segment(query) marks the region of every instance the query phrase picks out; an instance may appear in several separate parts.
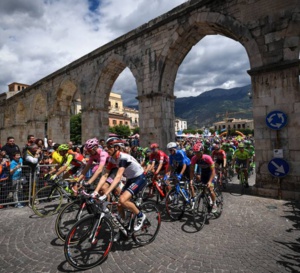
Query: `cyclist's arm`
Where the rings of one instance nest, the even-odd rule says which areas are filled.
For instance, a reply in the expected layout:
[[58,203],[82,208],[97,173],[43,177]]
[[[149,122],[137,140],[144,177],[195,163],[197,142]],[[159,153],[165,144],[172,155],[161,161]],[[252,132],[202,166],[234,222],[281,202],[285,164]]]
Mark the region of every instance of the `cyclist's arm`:
[[209,188],[212,184],[213,179],[214,181],[215,173],[215,166],[213,165],[211,165],[210,169],[211,167],[211,173],[208,183],[207,184]]
[[90,184],[92,184],[101,173],[102,172],[105,165],[106,164],[100,164],[96,171],[95,172],[92,176],[88,181],[87,183]]
[[91,167],[92,165],[88,163],[83,170],[78,178],[78,181],[81,181],[85,176],[88,171]]
[[155,174],[158,174],[160,171],[163,165],[163,161],[160,161],[158,166],[155,172]]
[[181,170],[180,174],[183,175],[186,169],[187,164],[184,163]]
[[195,166],[196,165],[192,164],[190,166],[190,181],[193,181],[195,172]]
[[74,156],[71,154],[70,153],[67,157],[67,159],[64,165],[63,166],[59,168],[58,172],[55,174],[58,176],[67,170],[68,167],[70,166],[71,162],[72,161]]
[[110,171],[111,170],[106,169],[104,173],[104,175],[103,173],[99,181],[95,190],[93,191],[99,193],[100,190],[106,181],[109,175]]
[[151,164],[148,164],[145,170],[145,174],[146,173],[154,168],[155,162],[154,160]]

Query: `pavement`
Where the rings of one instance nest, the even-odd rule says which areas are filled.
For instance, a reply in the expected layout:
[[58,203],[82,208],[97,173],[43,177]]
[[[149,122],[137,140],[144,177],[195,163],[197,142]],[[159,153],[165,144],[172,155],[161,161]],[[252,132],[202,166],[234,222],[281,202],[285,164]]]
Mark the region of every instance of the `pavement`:
[[[220,218],[209,221],[202,230],[197,232],[193,226],[191,212],[187,211],[185,215],[181,221],[170,221],[163,210],[162,213],[162,221],[159,233],[155,241],[146,246],[139,247],[131,240],[114,245],[106,260],[100,265],[84,272],[100,272],[107,273],[124,272],[128,273],[135,272],[139,273],[150,272],[157,273],[162,272],[186,272],[231,273],[300,272],[300,203],[295,201],[287,201],[264,198],[250,195],[251,189],[247,190],[242,196],[234,191],[236,180],[232,183],[224,193],[224,209]],[[56,215],[46,218],[38,218],[29,207],[20,209],[14,208],[0,210],[0,273],[45,272],[81,272],[71,267],[65,260],[63,250],[63,243],[57,238],[54,228]],[[250,185],[255,180],[251,177]]]

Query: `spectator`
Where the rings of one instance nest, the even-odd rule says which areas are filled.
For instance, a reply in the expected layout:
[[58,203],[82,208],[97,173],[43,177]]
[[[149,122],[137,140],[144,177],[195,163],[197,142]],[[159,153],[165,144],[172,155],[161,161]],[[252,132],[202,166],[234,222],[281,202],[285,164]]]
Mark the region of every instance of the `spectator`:
[[35,143],[35,139],[34,135],[28,135],[27,138],[27,143],[26,143],[24,148],[23,148],[22,152],[23,158],[25,154],[28,147]]
[[23,164],[23,159],[21,158],[21,154],[18,152],[17,151],[14,155],[12,162],[11,160],[10,169],[10,174],[12,178],[12,182],[13,192],[14,190],[13,198],[14,202],[17,202],[15,206],[17,208],[21,208],[25,206],[19,201],[23,200],[23,195],[22,190],[23,192],[22,177],[22,171],[21,167]]
[[71,141],[68,142],[69,149],[73,150],[73,142]]
[[2,147],[2,151],[5,151],[7,155],[8,155],[10,160],[14,159],[13,158],[13,154],[16,152],[21,152],[19,146],[15,144],[15,140],[14,137],[10,136],[7,139],[7,143]]
[[52,139],[48,139],[47,141],[48,147],[47,146],[48,151],[52,153],[54,150],[53,148],[54,144]]
[[45,148],[44,145],[44,141],[42,139],[38,138],[35,140],[35,145],[36,143],[38,147],[42,150]]
[[[7,197],[9,193],[10,188],[9,181],[9,161],[8,161],[4,159],[2,154],[0,154],[0,204],[6,203],[7,201]],[[4,208],[4,205],[0,205],[0,209]]]
[[[40,150],[36,144],[31,144],[33,145],[28,146],[26,151],[23,157],[24,161],[23,164],[29,166],[30,168],[32,178],[33,177],[36,167],[40,161],[42,157],[42,150]],[[27,178],[29,182],[29,177],[30,175],[27,171],[26,176],[26,180]]]

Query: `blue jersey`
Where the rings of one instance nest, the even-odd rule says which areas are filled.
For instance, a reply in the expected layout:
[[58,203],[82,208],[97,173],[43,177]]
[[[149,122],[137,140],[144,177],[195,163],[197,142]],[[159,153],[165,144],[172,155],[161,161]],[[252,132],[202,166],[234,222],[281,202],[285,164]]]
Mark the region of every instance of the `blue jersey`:
[[183,166],[185,163],[188,167],[190,164],[190,160],[187,156],[185,152],[182,150],[176,150],[176,152],[173,156],[173,154],[169,155],[169,159],[170,165],[174,167]]

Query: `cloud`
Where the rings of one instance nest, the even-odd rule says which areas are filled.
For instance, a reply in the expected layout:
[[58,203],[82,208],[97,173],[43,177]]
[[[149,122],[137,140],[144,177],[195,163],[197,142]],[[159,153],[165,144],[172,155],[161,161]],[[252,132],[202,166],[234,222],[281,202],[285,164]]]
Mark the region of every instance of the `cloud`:
[[[150,1],[146,0],[45,0],[41,1],[31,0],[10,0],[0,2],[0,93],[7,92],[7,85],[13,82],[32,84],[44,77],[86,54],[147,22],[185,2],[185,0],[174,0],[170,1],[154,0]],[[211,36],[203,39],[190,51],[179,68],[175,84],[175,96],[194,96],[204,91],[219,87],[234,87],[249,84],[250,79],[246,72],[249,67],[248,59],[243,47],[232,40],[216,36]],[[114,84],[113,91],[122,93],[125,104],[138,103],[135,99],[137,93],[135,80],[129,69],[125,69]]]

